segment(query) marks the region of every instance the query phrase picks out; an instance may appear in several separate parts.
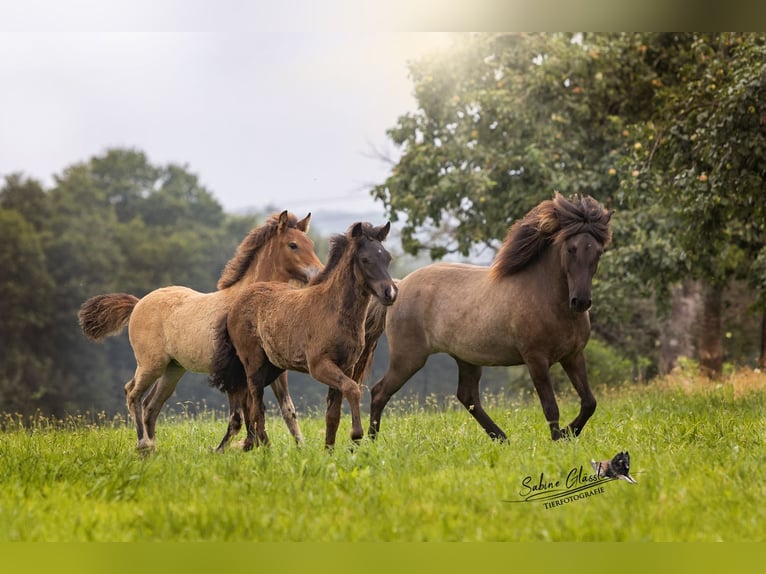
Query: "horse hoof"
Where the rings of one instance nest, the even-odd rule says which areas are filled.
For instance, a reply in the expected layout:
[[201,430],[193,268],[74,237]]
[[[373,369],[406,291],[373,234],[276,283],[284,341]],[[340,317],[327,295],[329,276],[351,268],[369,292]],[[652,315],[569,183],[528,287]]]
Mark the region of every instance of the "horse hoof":
[[155,452],[155,446],[153,443],[143,442],[139,442],[136,447],[136,451],[139,455],[146,456],[151,454]]
[[569,426],[563,429],[557,429],[556,431],[552,431],[552,438],[554,441],[562,439],[570,439],[576,438],[579,434],[579,432]]

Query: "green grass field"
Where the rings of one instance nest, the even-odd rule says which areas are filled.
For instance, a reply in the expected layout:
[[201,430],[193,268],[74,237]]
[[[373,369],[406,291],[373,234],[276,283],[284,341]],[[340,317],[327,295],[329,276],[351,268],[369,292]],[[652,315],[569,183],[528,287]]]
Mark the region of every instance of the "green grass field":
[[[23,426],[17,417],[5,415],[0,439],[0,541],[762,541],[766,540],[765,422],[766,392],[763,384],[742,387],[728,382],[687,392],[678,385],[656,385],[614,391],[596,390],[600,406],[579,439],[551,442],[537,400],[489,405],[491,414],[510,437],[506,444],[493,443],[462,407],[420,410],[398,405],[385,411],[379,441],[365,441],[353,451],[348,448],[349,415],[344,414],[337,449],[330,454],[323,449],[323,417],[303,415],[300,422],[308,443],[300,449],[293,445],[281,419],[272,412],[267,420],[272,446],[248,453],[233,449],[222,455],[212,452],[226,426],[221,414],[209,413],[201,417],[168,416],[159,420],[157,452],[145,458],[136,453],[133,426],[123,421],[91,421],[84,417],[55,422],[40,419]],[[547,509],[541,502],[521,502],[525,477],[564,480],[572,469],[591,475],[590,458],[609,458],[619,451],[630,450],[635,485],[616,480],[602,483],[603,492]],[[578,407],[574,396],[567,393],[558,398],[563,421],[569,422]],[[749,378],[761,381],[764,375],[750,373]]]

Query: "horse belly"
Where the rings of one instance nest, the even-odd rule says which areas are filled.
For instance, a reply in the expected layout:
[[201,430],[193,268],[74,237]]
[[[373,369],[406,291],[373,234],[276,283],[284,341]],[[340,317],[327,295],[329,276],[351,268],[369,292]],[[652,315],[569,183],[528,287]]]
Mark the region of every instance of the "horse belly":
[[436,347],[444,347],[438,350],[447,353],[468,363],[483,366],[505,366],[518,365],[524,363],[523,356],[507,330],[498,332],[488,327],[483,328],[479,326],[475,329],[467,329],[464,324],[461,329],[456,328],[445,334],[443,343]]
[[182,367],[188,371],[203,373],[209,373],[215,349],[213,331],[207,325],[202,325],[200,329],[190,329],[191,332],[180,341],[176,340],[174,345],[169,346],[173,357]]
[[279,345],[272,345],[264,344],[263,348],[270,362],[281,369],[298,371],[304,373],[308,372],[308,367],[304,350],[302,347],[294,346],[286,347]]
[[301,338],[290,336],[300,332],[293,329],[286,328],[283,324],[260,324],[258,335],[263,350],[271,363],[281,369],[308,372],[306,353],[306,342]]
[[220,301],[208,294],[189,295],[185,298],[180,299],[164,321],[165,345],[169,355],[184,368],[189,371],[203,373],[209,372],[215,350],[215,328],[224,317],[225,311]]

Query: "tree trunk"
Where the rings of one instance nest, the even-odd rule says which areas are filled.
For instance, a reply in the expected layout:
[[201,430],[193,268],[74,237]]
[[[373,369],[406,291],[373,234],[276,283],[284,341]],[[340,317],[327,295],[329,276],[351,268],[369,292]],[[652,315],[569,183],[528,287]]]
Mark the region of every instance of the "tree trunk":
[[680,357],[695,357],[695,342],[696,322],[699,316],[701,300],[699,283],[688,280],[671,288],[672,306],[670,316],[661,329],[660,338],[659,361],[658,367],[660,374],[667,374],[676,366]]
[[702,317],[700,323],[700,350],[699,354],[700,364],[703,374],[711,378],[718,378],[722,375],[723,360],[723,285],[717,284],[704,284],[702,294]]
[[764,309],[762,316],[761,326],[760,349],[760,354],[758,364],[760,369],[766,369],[766,309]]

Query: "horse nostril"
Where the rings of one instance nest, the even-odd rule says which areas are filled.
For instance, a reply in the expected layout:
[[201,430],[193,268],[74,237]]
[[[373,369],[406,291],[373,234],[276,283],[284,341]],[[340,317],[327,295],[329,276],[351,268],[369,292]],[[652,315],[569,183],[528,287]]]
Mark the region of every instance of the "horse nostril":
[[575,311],[580,312],[585,312],[590,308],[592,303],[591,299],[583,300],[576,297],[572,297],[570,301],[570,308]]

